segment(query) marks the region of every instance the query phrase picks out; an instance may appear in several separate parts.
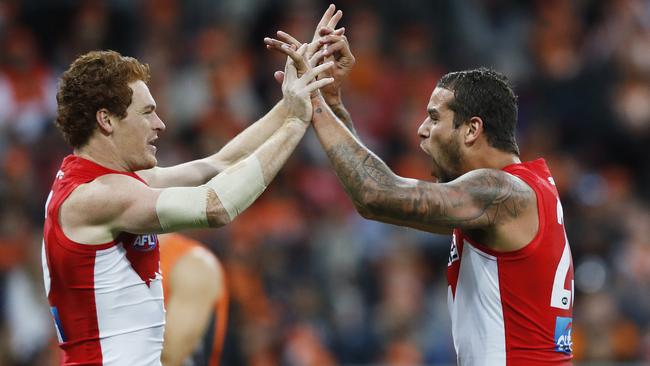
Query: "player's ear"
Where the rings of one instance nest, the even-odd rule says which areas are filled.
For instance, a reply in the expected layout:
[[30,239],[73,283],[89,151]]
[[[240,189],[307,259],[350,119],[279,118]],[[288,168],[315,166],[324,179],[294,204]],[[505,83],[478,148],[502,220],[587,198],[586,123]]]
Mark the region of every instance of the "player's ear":
[[99,127],[103,134],[109,134],[113,132],[114,125],[113,124],[113,120],[111,119],[109,111],[105,108],[100,108],[96,113],[96,120]]
[[474,116],[469,119],[466,124],[466,128],[464,132],[465,136],[465,143],[470,145],[477,141],[480,135],[483,133],[484,127],[482,119],[480,117]]

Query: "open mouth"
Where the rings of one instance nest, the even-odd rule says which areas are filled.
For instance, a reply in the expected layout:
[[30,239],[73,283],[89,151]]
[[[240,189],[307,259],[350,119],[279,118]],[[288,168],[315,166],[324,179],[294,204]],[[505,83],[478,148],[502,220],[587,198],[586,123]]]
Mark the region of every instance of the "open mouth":
[[151,140],[146,144],[152,149],[153,149],[154,153],[157,149],[157,148],[155,144],[155,143],[157,139],[158,138],[155,138]]
[[425,148],[425,144],[426,140],[422,139],[419,145],[420,149],[424,151],[426,153],[428,153],[426,149]]

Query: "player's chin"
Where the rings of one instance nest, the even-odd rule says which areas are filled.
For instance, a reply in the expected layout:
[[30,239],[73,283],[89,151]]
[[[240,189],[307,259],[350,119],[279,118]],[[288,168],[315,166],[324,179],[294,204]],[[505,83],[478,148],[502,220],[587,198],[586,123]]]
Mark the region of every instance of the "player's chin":
[[157,157],[156,159],[155,155],[152,155],[150,160],[149,161],[150,168],[152,168],[156,166],[157,166]]
[[140,170],[150,169],[155,167],[156,165],[157,167],[157,159],[155,155],[155,152],[146,152]]

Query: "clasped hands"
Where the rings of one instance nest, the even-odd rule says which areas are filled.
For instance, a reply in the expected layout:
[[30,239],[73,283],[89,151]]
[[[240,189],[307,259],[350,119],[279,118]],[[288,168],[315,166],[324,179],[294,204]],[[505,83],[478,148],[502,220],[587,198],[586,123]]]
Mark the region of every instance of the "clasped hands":
[[268,49],[278,51],[287,56],[284,72],[276,71],[274,76],[277,81],[282,83],[283,95],[288,116],[298,118],[307,123],[311,122],[312,112],[312,101],[322,96],[328,105],[340,104],[340,85],[355,63],[355,59],[351,52],[344,28],[335,29],[343,14],[341,10],[336,11],[335,5],[330,5],[317,25],[313,38],[310,43],[302,43],[286,32],[277,31],[277,39],[266,37],[264,41]]

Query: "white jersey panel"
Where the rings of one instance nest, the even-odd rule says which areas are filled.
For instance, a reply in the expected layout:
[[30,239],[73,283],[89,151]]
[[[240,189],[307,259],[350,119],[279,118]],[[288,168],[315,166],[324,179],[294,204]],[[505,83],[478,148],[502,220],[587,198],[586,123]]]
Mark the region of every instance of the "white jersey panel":
[[127,253],[122,244],[118,244],[108,249],[97,251],[94,270],[95,282],[95,299],[102,356],[104,365],[160,365],[160,356],[162,348],[165,321],[162,283],[160,273],[147,285],[134,270],[126,257]]
[[41,257],[41,261],[43,273],[44,285],[46,296],[49,296],[51,285],[51,280],[47,260],[44,239],[42,243]]
[[456,292],[454,297],[449,286],[448,304],[452,320],[452,330],[454,342],[458,357],[458,364],[462,366],[506,366],[505,332],[503,312],[500,294],[498,264],[496,258],[477,249],[468,242],[464,241]]
[[146,328],[141,330],[101,339],[102,358],[104,366],[138,365],[147,366],[161,366],[162,336],[164,329],[163,325],[153,328]]

